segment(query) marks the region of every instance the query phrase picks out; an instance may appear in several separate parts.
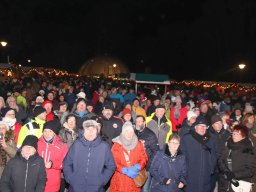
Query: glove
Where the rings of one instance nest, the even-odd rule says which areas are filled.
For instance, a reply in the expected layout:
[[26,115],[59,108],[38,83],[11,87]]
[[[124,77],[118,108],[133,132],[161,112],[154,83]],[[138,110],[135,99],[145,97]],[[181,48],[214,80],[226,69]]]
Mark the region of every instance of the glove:
[[139,171],[135,169],[137,168],[133,167],[135,166],[128,168],[128,171],[126,175],[131,178],[133,179],[133,178],[137,177]]
[[128,168],[127,167],[123,167],[121,171],[123,172],[121,173],[127,175],[128,171]]
[[182,128],[182,126],[183,125],[179,124],[177,125],[176,126],[177,130],[178,129]]
[[233,172],[229,171],[224,173],[226,174],[224,175],[226,175],[228,181],[230,181],[235,178],[235,176]]
[[135,170],[140,171],[141,167],[139,164],[136,164],[133,166]]

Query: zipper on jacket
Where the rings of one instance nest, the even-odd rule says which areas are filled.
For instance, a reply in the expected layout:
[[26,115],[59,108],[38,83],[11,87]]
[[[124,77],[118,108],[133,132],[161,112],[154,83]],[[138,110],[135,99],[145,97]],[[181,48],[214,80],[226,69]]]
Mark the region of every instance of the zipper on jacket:
[[47,157],[48,153],[47,155],[48,151],[48,143],[46,143],[46,147],[45,158],[44,159],[46,164],[47,162]]
[[90,159],[91,151],[91,147],[89,147],[89,153],[88,154],[87,167],[86,171],[88,174],[89,170],[88,171],[89,167],[90,161],[89,163]]
[[28,161],[27,159],[26,172],[25,179],[24,192],[26,192],[27,181],[28,169]]

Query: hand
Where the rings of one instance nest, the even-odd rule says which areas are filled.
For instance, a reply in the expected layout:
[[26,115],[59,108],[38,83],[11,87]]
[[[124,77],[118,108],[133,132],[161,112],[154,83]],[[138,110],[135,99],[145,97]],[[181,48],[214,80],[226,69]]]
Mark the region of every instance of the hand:
[[122,169],[122,173],[126,175],[127,175],[128,172],[128,168],[127,167],[123,167]]
[[135,170],[135,168],[133,167],[129,167],[131,168],[127,168],[127,174],[126,175],[131,178],[133,178],[137,177],[139,171]]
[[0,140],[0,143],[4,149],[5,147],[6,149],[7,145],[5,141],[5,138],[4,138]]
[[49,161],[45,163],[45,167],[48,169],[50,169],[51,168],[53,163],[51,162],[53,161]]
[[235,176],[233,172],[229,171],[227,172],[225,172],[225,174],[227,178],[227,180],[231,181],[231,180],[235,178]]
[[133,166],[135,170],[140,171],[141,169],[141,168],[140,164],[136,164]]
[[185,186],[184,185],[181,181],[178,185],[178,188],[181,189]]
[[171,179],[168,179],[166,183],[166,185],[169,185],[171,183]]

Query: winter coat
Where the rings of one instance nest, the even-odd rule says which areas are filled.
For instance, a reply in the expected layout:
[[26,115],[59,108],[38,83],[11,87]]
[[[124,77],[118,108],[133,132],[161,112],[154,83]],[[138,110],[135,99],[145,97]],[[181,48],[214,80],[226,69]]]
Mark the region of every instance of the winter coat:
[[180,111],[180,115],[179,119],[176,119],[174,115],[175,109],[175,107],[172,107],[170,111],[170,116],[169,118],[172,123],[172,130],[176,132],[178,131],[177,128],[178,130],[177,126],[181,126],[184,120],[185,118],[186,120],[187,115],[187,111],[186,107],[181,107]]
[[81,118],[77,112],[71,113],[74,115],[76,119],[76,125],[77,129],[83,129],[83,122],[90,119],[95,118],[95,120],[97,116],[96,115],[96,114],[88,112],[87,110],[83,116]]
[[[185,155],[180,152],[182,151],[178,151],[176,156],[172,157],[169,151],[168,145],[166,145],[164,150],[162,151],[158,151],[152,163],[152,165],[150,171],[152,178],[150,191],[155,192],[177,192],[181,190],[178,187],[178,185],[181,181],[185,186],[186,184],[186,177],[187,175]],[[166,181],[171,178],[171,183],[168,185],[166,185]]]
[[147,127],[154,132],[156,136],[158,139],[159,148],[162,149],[163,149],[165,143],[167,143],[170,135],[172,134],[172,124],[170,120],[164,116],[159,120],[158,119],[155,115],[155,113],[152,114],[152,115],[146,118]]
[[62,166],[63,161],[68,150],[68,149],[67,145],[61,142],[58,136],[56,136],[51,144],[46,143],[42,135],[38,142],[38,154],[43,158],[45,163],[51,161],[52,163],[52,167],[48,169],[46,167],[47,180],[45,188],[45,192],[55,192],[59,191],[60,185],[61,174]]
[[[249,134],[249,138],[251,141],[254,147],[253,148],[253,153],[256,154],[256,136],[253,135],[251,131]],[[256,183],[256,174],[254,174],[254,175],[251,181],[253,182],[251,183],[255,183]],[[253,187],[252,192],[256,192],[256,185],[254,184]]]
[[37,153],[32,156],[27,160],[21,156],[21,155],[20,151],[18,151],[15,157],[9,161],[6,167],[5,168],[0,181],[0,192],[44,192],[45,185],[46,181],[46,175],[44,162],[43,160]]
[[[215,148],[214,144],[212,140],[208,135],[203,137],[198,135],[195,131],[191,131],[188,134],[184,135],[181,141],[181,151],[185,154],[186,158],[187,166],[187,184],[184,190],[186,192],[210,192],[211,184],[211,176],[215,170],[216,162],[216,155]],[[205,143],[201,142],[204,141]]]
[[17,146],[20,147],[22,145],[23,141],[27,135],[34,135],[38,137],[39,139],[42,135],[43,130],[43,126],[45,122],[45,121],[40,119],[36,117],[34,118],[36,119],[33,119],[29,122],[21,127],[21,129],[19,133],[18,141]]
[[[125,150],[122,145],[118,143],[114,143],[113,147],[112,148],[112,152],[117,166],[114,174],[111,180],[110,187],[110,191],[113,192],[140,192],[142,188],[137,188],[134,183],[133,179],[122,173],[122,168],[124,167],[128,167],[128,165],[124,155],[125,151],[128,155],[128,151]],[[139,164],[142,170],[145,167],[148,159],[142,143],[139,141],[134,149],[130,151],[129,156],[130,165],[132,166],[136,164]]]
[[146,113],[144,109],[142,107],[138,106],[139,107],[132,106],[132,110],[136,113],[136,116],[141,115],[145,117],[146,119]]
[[158,141],[156,136],[153,131],[152,131],[148,128],[146,127],[140,132],[136,130],[135,132],[139,140],[142,142],[146,152],[148,159],[148,161],[146,167],[147,171],[149,171],[151,164],[156,153],[159,149]]
[[[17,150],[15,142],[13,140],[9,140],[7,141],[6,139],[6,143],[7,147],[5,148],[3,148],[0,144],[0,179],[1,177],[1,176],[6,165],[3,161],[3,158],[6,158],[6,163],[12,158],[15,156]],[[7,157],[3,157],[4,154]]]
[[96,139],[92,141],[88,141],[84,138],[82,130],[80,131],[78,139],[74,143],[71,147],[64,161],[64,165],[63,170],[66,181],[70,184],[69,188],[69,192],[103,192],[104,185],[108,182],[112,175],[116,167],[109,145],[98,135]]
[[102,133],[104,136],[108,144],[112,147],[113,143],[112,144],[112,139],[115,138],[121,134],[123,122],[119,117],[113,116],[109,119],[108,119],[103,116],[99,118],[102,123],[102,127],[101,129]]
[[189,125],[188,122],[188,121],[189,120],[185,119],[182,124],[182,126],[180,130],[179,135],[181,138],[185,135],[187,134],[192,130],[194,130],[194,126],[193,125]]
[[219,158],[221,154],[225,147],[225,144],[230,137],[231,135],[231,133],[223,128],[221,130],[219,133],[214,130],[213,127],[211,127],[207,130],[209,130],[210,137],[212,138],[215,146],[217,158]]
[[73,133],[68,129],[64,127],[60,130],[59,135],[59,136],[61,140],[63,143],[67,144],[68,148],[70,148],[70,147],[74,142],[77,139],[78,135],[78,130],[76,129],[75,128]]
[[[227,171],[229,171],[227,159],[230,157],[232,161],[232,170],[229,170],[234,173],[235,177],[235,179],[240,180],[251,182],[254,175],[256,166],[255,163],[255,155],[253,151],[253,147],[251,141],[247,138],[244,139],[238,142],[234,143],[232,138],[230,138],[227,142],[227,144],[218,162],[221,173],[223,174]],[[221,182],[219,184],[219,192],[226,192],[230,184],[230,182],[228,181],[222,176]]]

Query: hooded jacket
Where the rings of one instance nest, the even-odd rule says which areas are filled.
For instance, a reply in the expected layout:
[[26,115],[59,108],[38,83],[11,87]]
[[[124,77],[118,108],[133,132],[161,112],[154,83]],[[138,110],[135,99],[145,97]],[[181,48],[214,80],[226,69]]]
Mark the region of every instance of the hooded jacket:
[[64,172],[65,180],[70,184],[69,189],[70,192],[91,192],[95,191],[99,192],[103,192],[103,188],[105,184],[107,184],[113,173],[116,167],[109,145],[106,142],[102,141],[101,137],[98,135],[94,141],[88,141],[84,138],[83,131],[79,131],[79,137],[70,148],[68,153],[66,157],[65,157],[63,170]]

